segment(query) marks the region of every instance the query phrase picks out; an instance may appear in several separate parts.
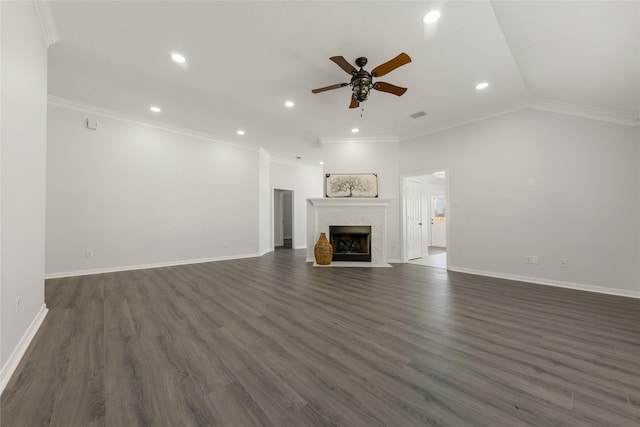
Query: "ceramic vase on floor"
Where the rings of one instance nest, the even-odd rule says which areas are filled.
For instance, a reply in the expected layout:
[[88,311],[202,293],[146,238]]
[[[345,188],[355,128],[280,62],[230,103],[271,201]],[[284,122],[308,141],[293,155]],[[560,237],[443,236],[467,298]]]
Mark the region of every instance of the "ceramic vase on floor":
[[324,232],[322,232],[317,242],[314,247],[314,253],[316,264],[321,265],[327,265],[331,264],[333,252],[333,249]]

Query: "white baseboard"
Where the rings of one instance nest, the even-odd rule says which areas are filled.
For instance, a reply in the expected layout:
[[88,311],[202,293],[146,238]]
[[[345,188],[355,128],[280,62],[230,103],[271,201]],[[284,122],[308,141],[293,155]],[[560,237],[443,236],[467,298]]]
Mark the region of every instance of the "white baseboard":
[[387,262],[371,263],[373,262],[350,262],[334,261],[329,265],[325,266],[323,265],[319,265],[316,263],[314,258],[307,257],[305,260],[308,263],[313,263],[313,267],[394,267],[389,263],[396,263],[396,260],[390,260]]
[[5,364],[0,371],[0,393],[2,393],[12,376],[30,344],[45,318],[48,310],[45,304],[43,304],[40,309],[20,340]]
[[360,262],[332,261],[330,265],[320,265],[314,262],[313,267],[325,268],[327,267],[332,268],[330,267],[341,268],[392,268],[392,265],[385,263]]
[[260,257],[265,255],[266,254],[274,251],[274,249],[273,248],[270,248],[266,249],[260,252],[259,255]]
[[467,268],[452,266],[448,266],[448,270],[452,271],[511,280],[538,284],[572,289],[599,293],[627,297],[640,298],[640,292],[630,290],[597,286],[571,282],[559,281],[554,280],[508,274]]
[[256,254],[244,254],[228,256],[217,257],[185,260],[156,263],[122,266],[91,269],[72,271],[49,273],[45,273],[45,279],[49,279],[71,277],[98,274],[117,272],[146,269],[166,267],[202,263],[228,260],[259,257],[265,254],[254,253]]

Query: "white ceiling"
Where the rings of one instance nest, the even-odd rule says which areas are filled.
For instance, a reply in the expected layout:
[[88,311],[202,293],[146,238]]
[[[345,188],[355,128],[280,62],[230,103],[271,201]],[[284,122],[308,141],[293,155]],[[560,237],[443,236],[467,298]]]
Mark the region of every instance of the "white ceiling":
[[[637,125],[640,108],[640,2],[536,1],[387,1],[379,2],[357,1],[228,1],[53,1],[52,9],[60,40],[49,49],[49,95],[201,132],[223,141],[262,146],[275,158],[313,163],[321,161],[319,138],[351,138],[351,128],[358,127],[362,138],[396,137],[402,140],[494,114],[530,106]],[[358,56],[367,56],[369,70],[405,51],[414,61],[378,79],[409,89],[403,97],[375,91],[360,109],[349,109],[350,87],[312,95],[311,89],[349,81],[350,76],[328,59],[332,56],[343,56],[353,64]],[[434,25],[423,24],[422,17],[433,8],[441,11],[441,19]],[[174,50],[188,58],[185,66],[178,65],[169,58]],[[490,85],[485,91],[476,91],[475,84],[486,80]],[[160,105],[162,114],[150,113],[150,105]],[[428,115],[414,120],[410,115],[423,110]],[[287,99],[297,103],[291,110],[283,105]],[[236,134],[238,128],[247,131],[243,137]]]

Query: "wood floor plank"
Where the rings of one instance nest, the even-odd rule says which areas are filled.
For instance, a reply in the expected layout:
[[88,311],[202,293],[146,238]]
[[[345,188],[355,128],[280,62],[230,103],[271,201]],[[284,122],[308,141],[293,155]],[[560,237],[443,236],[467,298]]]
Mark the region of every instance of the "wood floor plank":
[[276,426],[271,423],[266,415],[253,399],[252,397],[241,384],[234,382],[218,390],[213,391],[208,395],[215,408],[216,414],[216,418],[222,426]]
[[305,261],[305,250],[280,250],[261,257],[48,280],[45,289],[48,314],[1,397],[0,425],[10,427],[35,426],[379,426],[609,426],[628,427],[640,425],[640,309],[639,300],[472,275],[407,264],[386,268],[315,268]]
[[[50,425],[86,425],[103,422],[105,415],[105,391],[104,306],[97,299],[88,299],[83,310],[80,310],[74,335],[69,345],[64,371],[62,375],[63,379],[57,391],[54,403]],[[74,406],[68,403],[74,401]]]
[[272,371],[267,369],[263,369],[261,364],[256,364],[238,373],[237,376],[239,382],[246,390],[250,390],[252,396],[260,407],[263,409],[268,419],[276,425],[278,425],[288,416],[296,412],[306,405],[306,401]]
[[[360,405],[354,402],[354,396],[337,384],[332,377],[326,376],[319,366],[310,364],[291,355],[288,350],[272,342],[273,347],[264,347],[262,354],[262,359],[272,369],[302,397],[308,402],[312,402],[313,410],[318,412],[321,418],[329,420],[329,425],[351,426],[360,427],[380,425],[380,420],[367,413],[363,413]],[[338,374],[344,376],[346,371]]]
[[283,420],[280,426],[283,427],[317,427],[336,426],[337,424],[324,417],[310,405],[308,404],[303,407],[292,415]]

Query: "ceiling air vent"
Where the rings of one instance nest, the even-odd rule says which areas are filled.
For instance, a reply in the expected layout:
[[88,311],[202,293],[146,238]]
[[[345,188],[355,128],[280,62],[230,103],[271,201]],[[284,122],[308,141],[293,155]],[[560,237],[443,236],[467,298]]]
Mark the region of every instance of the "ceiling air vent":
[[420,111],[410,115],[412,118],[416,119],[420,117],[426,116],[427,114],[427,113],[423,111]]

